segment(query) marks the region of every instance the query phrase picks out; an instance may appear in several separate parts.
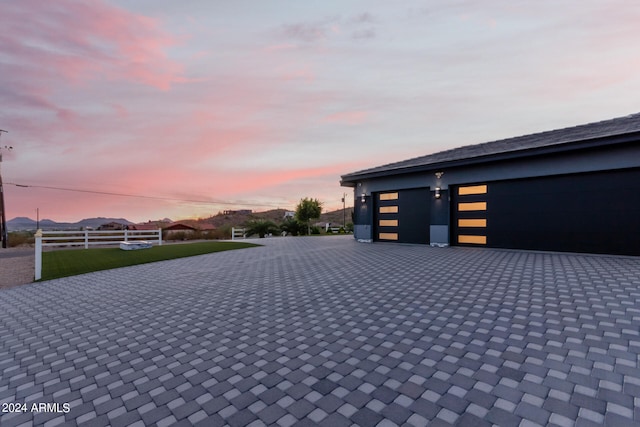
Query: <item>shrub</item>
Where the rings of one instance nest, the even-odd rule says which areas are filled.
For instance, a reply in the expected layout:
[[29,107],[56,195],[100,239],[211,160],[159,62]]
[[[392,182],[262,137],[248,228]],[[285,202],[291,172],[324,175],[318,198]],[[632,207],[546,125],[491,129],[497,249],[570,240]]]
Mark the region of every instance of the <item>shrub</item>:
[[257,234],[260,238],[264,238],[268,234],[273,233],[278,231],[278,227],[272,221],[264,220],[251,220],[246,223],[245,232],[246,235],[249,236]]
[[172,241],[182,241],[187,239],[186,235],[188,234],[183,231],[176,231],[168,232],[164,231],[163,234],[163,240]]
[[288,218],[287,220],[283,221],[280,225],[280,231],[285,232],[293,236],[297,236],[306,232],[306,224],[303,223],[297,220],[292,218]]
[[23,245],[30,245],[35,243],[35,240],[33,234],[29,232],[9,232],[8,235],[7,245],[10,247],[15,247]]
[[231,239],[232,230],[232,226],[230,225],[223,225],[223,226],[219,228],[214,230],[214,234],[216,239]]

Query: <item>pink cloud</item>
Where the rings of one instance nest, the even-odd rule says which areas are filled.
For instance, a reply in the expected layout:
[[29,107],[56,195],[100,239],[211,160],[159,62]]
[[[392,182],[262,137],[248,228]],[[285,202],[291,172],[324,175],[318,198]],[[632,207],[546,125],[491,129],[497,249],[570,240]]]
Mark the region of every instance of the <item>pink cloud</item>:
[[341,123],[345,124],[354,125],[360,124],[366,121],[369,114],[365,111],[343,111],[329,115],[324,118],[325,121],[335,123]]
[[344,164],[339,165],[335,165],[311,168],[298,168],[270,171],[260,171],[249,174],[240,172],[232,172],[231,175],[233,177],[231,186],[229,189],[229,194],[234,194],[259,191],[268,188],[296,181],[330,175],[337,176],[338,171],[346,170]]
[[166,50],[179,42],[161,30],[159,22],[151,18],[140,16],[100,1],[95,1],[87,3],[69,0],[61,0],[53,2],[42,2],[35,0],[22,0],[3,5],[3,27],[4,36],[0,38],[0,47],[15,71],[26,71],[45,80],[60,79],[73,83],[104,77],[111,79],[127,80],[165,90],[173,84],[185,81],[181,65],[167,58]]
[[[2,172],[19,183],[194,200],[261,200],[267,192],[277,201],[289,197],[320,196],[323,187],[339,193],[338,175],[366,165],[321,166],[324,160],[312,158],[295,164],[281,164],[277,154],[286,150],[314,150],[314,138],[304,138],[308,125],[317,126],[318,118],[342,105],[344,94],[328,90],[310,90],[315,77],[312,63],[262,50],[248,62],[260,65],[266,72],[256,79],[244,56],[235,64],[205,65],[199,80],[177,85],[184,80],[181,65],[168,58],[165,52],[178,41],[162,31],[158,21],[131,13],[99,1],[87,3],[64,0],[40,4],[32,0],[10,4],[11,32],[0,34],[0,47],[8,60],[0,64],[0,73],[8,84],[0,86],[0,99],[9,100],[11,131],[22,143],[15,159]],[[9,197],[9,217],[26,214],[37,207],[56,219],[131,215],[133,220],[139,212],[169,212],[181,203],[64,191],[12,188]],[[356,111],[333,114],[326,120],[356,125],[366,119],[366,113]],[[243,168],[244,159],[266,158],[255,169]],[[265,169],[271,158],[274,170]],[[32,25],[14,25],[22,20]]]

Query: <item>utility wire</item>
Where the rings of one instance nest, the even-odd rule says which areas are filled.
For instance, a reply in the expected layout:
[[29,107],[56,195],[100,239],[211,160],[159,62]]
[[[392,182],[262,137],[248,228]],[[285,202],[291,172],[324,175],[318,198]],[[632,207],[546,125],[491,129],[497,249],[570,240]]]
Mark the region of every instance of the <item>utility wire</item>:
[[114,196],[139,198],[155,200],[174,201],[189,203],[207,204],[216,205],[232,205],[258,207],[281,207],[277,205],[249,203],[243,202],[235,202],[212,200],[204,200],[184,199],[154,196],[137,195],[102,191],[58,187],[37,185],[28,185],[8,182],[4,184],[24,188],[34,188],[75,192]]

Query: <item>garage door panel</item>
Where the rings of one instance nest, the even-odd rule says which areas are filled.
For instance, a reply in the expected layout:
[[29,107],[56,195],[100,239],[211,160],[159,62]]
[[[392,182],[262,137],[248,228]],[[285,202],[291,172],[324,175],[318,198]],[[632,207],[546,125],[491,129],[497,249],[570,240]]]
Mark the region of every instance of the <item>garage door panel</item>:
[[463,238],[461,244],[455,236],[479,235],[482,230],[460,227],[458,220],[486,217],[486,246],[507,248],[640,255],[640,169],[630,169],[622,171],[590,173],[493,182],[487,183],[486,210],[483,217],[481,211],[461,210],[459,204],[478,200],[477,196],[457,195],[452,200],[453,207],[452,226],[453,241],[463,245],[471,239]]
[[430,218],[429,199],[429,188],[398,190],[376,193],[374,198],[376,202],[376,215],[374,221],[375,230],[374,237],[376,241],[389,241],[405,243],[429,243]]
[[487,230],[488,220],[487,215],[492,206],[488,203],[487,194],[490,187],[485,183],[477,183],[455,187],[451,194],[452,211],[451,234],[452,232],[451,240],[454,244],[468,246],[486,246],[488,242]]

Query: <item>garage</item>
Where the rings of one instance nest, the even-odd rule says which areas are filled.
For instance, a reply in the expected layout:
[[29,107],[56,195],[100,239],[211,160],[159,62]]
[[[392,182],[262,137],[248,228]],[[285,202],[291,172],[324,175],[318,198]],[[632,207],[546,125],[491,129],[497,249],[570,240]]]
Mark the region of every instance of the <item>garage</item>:
[[354,189],[354,236],[358,241],[384,243],[393,242],[427,244],[434,246],[460,246],[614,254],[619,255],[640,255],[640,113],[627,116],[565,128],[461,147],[342,175],[341,184]]
[[454,192],[452,226],[452,241],[460,245],[471,246],[484,245],[488,247],[599,253],[640,255],[640,169],[623,170],[493,182],[482,184],[457,186]]
[[375,241],[382,241],[404,243],[417,243],[426,244],[430,242],[430,219],[429,188],[419,188],[376,193],[374,199],[376,204],[374,208],[374,230]]

